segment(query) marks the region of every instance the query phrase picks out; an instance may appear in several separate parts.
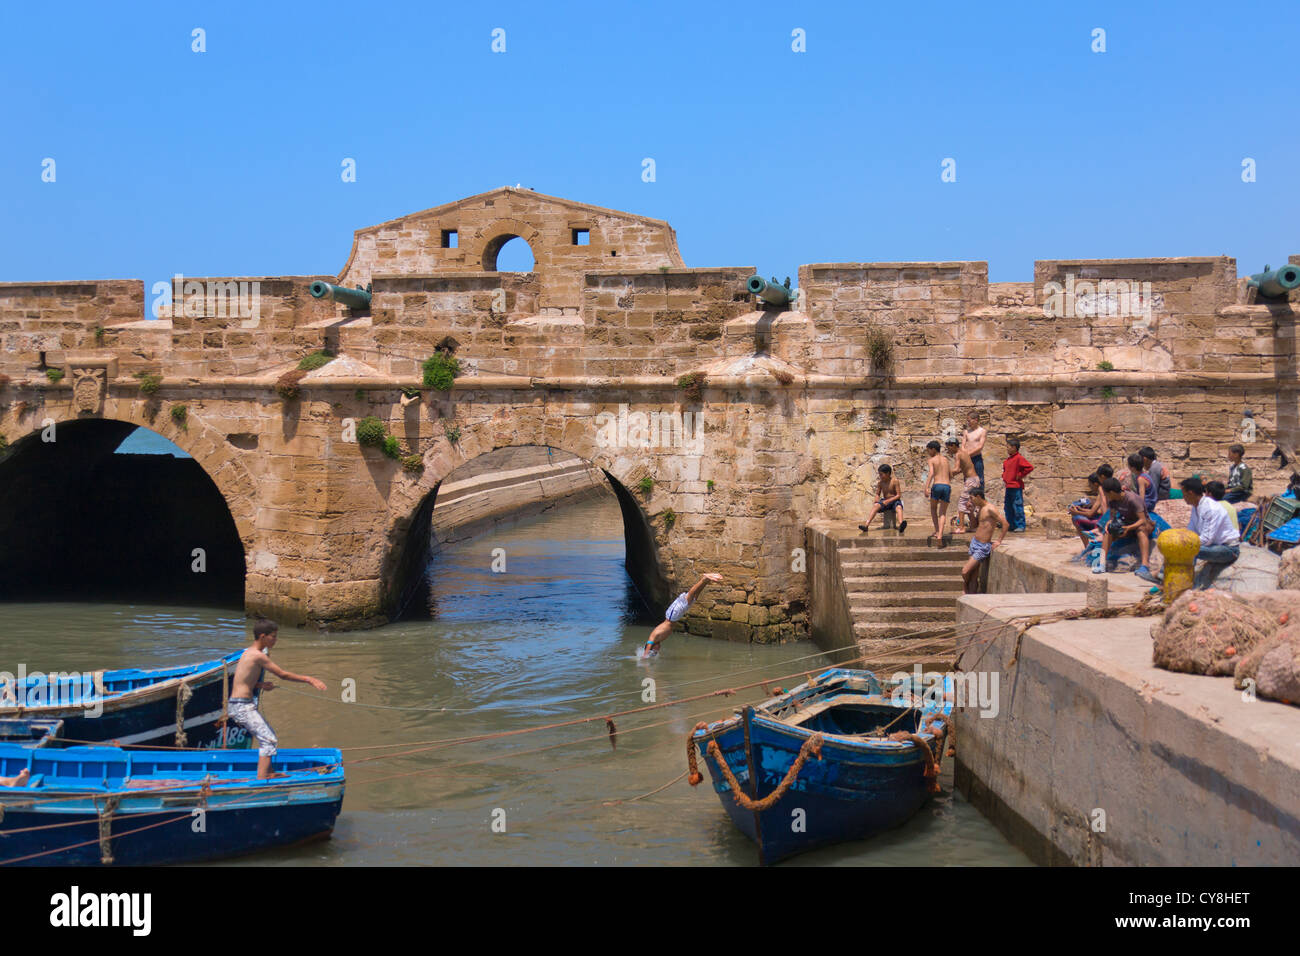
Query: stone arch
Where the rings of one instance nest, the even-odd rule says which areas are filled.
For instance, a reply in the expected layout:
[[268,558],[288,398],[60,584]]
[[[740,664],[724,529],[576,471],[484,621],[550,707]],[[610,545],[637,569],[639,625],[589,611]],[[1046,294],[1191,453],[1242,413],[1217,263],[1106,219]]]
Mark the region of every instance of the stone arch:
[[[0,456],[0,466],[8,462],[12,469],[0,474],[0,481],[24,484],[24,460],[42,440],[42,433],[52,423],[56,447],[61,437],[64,444],[57,459],[30,463],[53,474],[72,468],[93,468],[99,475],[120,443],[139,426],[166,438],[191,457],[192,463],[177,466],[176,479],[201,482],[181,498],[194,501],[205,529],[203,541],[211,541],[221,552],[219,577],[225,582],[234,582],[236,564],[241,607],[254,531],[255,508],[252,496],[256,486],[243,463],[222,454],[216,443],[224,444],[224,438],[195,415],[187,417],[188,432],[166,415],[150,415],[143,400],[128,401],[106,397],[101,414],[79,414],[71,407],[52,401],[23,414],[17,423],[22,430],[5,455]],[[60,492],[64,500],[93,505],[95,516],[140,506],[149,498],[128,506],[119,504],[131,496],[122,494],[106,503],[107,512],[101,512],[103,488],[84,493],[79,488],[71,499],[66,492],[77,481],[74,475]],[[110,483],[120,493],[122,467],[113,465],[106,474],[120,476]],[[171,499],[173,527],[177,516],[185,511]],[[123,553],[129,553],[135,539],[123,543]],[[65,450],[72,432],[73,450]],[[223,506],[230,523],[220,513]],[[141,533],[151,533],[153,528],[144,528]]]
[[538,228],[526,222],[510,218],[503,218],[492,222],[478,231],[466,248],[466,261],[481,263],[482,271],[491,272],[496,271],[497,255],[504,244],[514,238],[520,238],[528,244],[534,256],[534,271],[537,271],[542,259],[542,250],[539,243],[542,234]]
[[619,504],[622,513],[627,570],[643,599],[653,606],[667,604],[671,572],[649,517],[632,490],[643,474],[634,459],[599,447],[591,436],[530,434],[528,429],[502,429],[496,421],[465,425],[456,448],[441,441],[425,455],[425,468],[420,481],[396,489],[392,497],[381,572],[381,599],[388,616],[396,616],[410,603],[428,554],[432,514],[439,486],[457,467],[493,450],[513,446],[548,446],[577,456],[603,472]]

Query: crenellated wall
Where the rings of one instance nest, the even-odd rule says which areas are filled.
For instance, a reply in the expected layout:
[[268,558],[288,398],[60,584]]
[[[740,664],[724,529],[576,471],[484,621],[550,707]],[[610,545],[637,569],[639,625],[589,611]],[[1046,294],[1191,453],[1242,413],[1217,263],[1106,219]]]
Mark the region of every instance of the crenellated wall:
[[[882,462],[894,465],[913,515],[923,509],[924,446],[978,410],[988,428],[989,492],[999,498],[998,464],[1013,433],[1036,466],[1025,499],[1037,511],[1060,510],[1094,467],[1151,443],[1179,477],[1225,472],[1224,446],[1244,439],[1261,493],[1282,487],[1300,441],[1300,384],[1296,363],[1296,300],[1256,301],[1230,258],[1039,261],[1033,283],[988,283],[986,263],[832,263],[801,266],[795,308],[769,308],[744,291],[750,268],[684,268],[668,224],[519,190],[498,190],[360,231],[339,282],[371,284],[371,308],[355,311],[308,293],[313,277],[184,278],[162,318],[150,319],[141,282],[0,283],[0,478],[37,447],[43,423],[100,418],[150,426],[189,450],[227,498],[246,553],[246,606],[290,619],[338,626],[381,621],[393,611],[413,529],[426,523],[438,482],[458,465],[494,448],[527,444],[557,447],[588,460],[613,477],[639,567],[665,594],[714,569],[727,579],[695,605],[686,626],[696,633],[741,640],[781,641],[802,633],[809,588],[798,557],[809,519],[862,516]],[[532,243],[538,269],[529,275],[485,270],[486,247],[507,224]],[[402,394],[420,387],[420,364],[438,348],[453,349],[462,369],[451,393]],[[379,417],[401,444],[406,465],[351,442],[347,429],[367,414]],[[340,356],[302,379],[296,398],[277,393],[277,378],[320,347]],[[677,383],[688,372],[708,376],[700,396]],[[143,393],[138,373],[162,374],[160,391]],[[591,245],[572,244],[577,228],[590,229]],[[458,232],[456,248],[441,246],[442,231]]]

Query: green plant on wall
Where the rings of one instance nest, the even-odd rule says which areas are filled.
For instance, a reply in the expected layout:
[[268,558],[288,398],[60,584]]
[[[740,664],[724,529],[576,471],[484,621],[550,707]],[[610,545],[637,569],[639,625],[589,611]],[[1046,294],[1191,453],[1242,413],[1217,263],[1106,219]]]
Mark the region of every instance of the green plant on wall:
[[51,383],[58,383],[64,378],[65,374],[64,370],[57,368],[49,368],[44,372]]
[[158,392],[161,386],[162,380],[162,376],[157,374],[138,372],[136,375],[140,382],[139,389],[142,394],[148,395],[152,395]]
[[298,364],[297,369],[303,371],[313,371],[322,367],[331,361],[336,357],[331,351],[324,349],[320,349],[312,352],[303,357]]
[[1108,360],[1103,360],[1097,363],[1097,369],[1103,371],[1112,371],[1114,367],[1113,363]]
[[1109,386],[1105,386],[1102,390],[1102,398],[1108,400],[1116,397],[1115,389]]
[[638,486],[641,492],[647,495],[651,493],[655,482],[652,477],[647,476],[640,479]]
[[402,451],[400,442],[394,435],[384,435],[382,442],[382,451],[385,456],[395,460],[400,460],[402,456]]
[[171,406],[170,413],[171,417],[176,424],[183,430],[187,430],[187,406],[183,404]]
[[379,419],[373,416],[367,416],[356,424],[356,437],[359,444],[372,447],[380,447],[383,443],[386,432],[384,425]]
[[671,530],[674,525],[677,518],[675,512],[671,509],[666,509],[662,514],[665,530]]
[[438,350],[422,363],[423,379],[423,386],[443,391],[447,391],[451,389],[454,380],[459,371],[459,361],[450,352]]
[[461,430],[459,426],[444,424],[444,433],[448,441],[453,444],[458,443],[461,436]]
[[418,454],[413,454],[404,456],[400,459],[403,469],[408,472],[418,472],[423,470],[424,464],[422,456]]
[[706,485],[707,491],[712,492],[714,489],[715,483],[713,479],[706,480]]
[[103,345],[105,334],[105,328],[101,325],[96,325],[93,330],[94,339],[97,345]]

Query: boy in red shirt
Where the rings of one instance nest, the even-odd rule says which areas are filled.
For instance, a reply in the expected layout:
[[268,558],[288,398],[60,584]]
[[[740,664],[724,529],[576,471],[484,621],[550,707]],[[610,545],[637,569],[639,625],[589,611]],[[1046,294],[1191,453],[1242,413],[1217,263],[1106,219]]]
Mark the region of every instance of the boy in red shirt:
[[1007,443],[1010,453],[1003,463],[1003,481],[1005,489],[1004,510],[1010,532],[1021,533],[1027,530],[1023,504],[1024,478],[1035,468],[1020,453],[1020,441],[1015,438],[1008,438]]

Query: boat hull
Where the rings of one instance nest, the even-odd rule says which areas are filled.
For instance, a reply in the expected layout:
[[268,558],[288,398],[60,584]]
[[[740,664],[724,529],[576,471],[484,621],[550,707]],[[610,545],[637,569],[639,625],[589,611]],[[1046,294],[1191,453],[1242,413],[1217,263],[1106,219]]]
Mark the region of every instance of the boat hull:
[[[733,823],[759,846],[761,864],[773,863],[796,854],[847,841],[864,839],[905,823],[929,799],[935,780],[925,772],[931,762],[912,741],[840,736],[788,723],[790,714],[841,695],[866,693],[878,701],[877,710],[889,700],[870,673],[834,670],[817,679],[839,688],[811,682],[759,707],[696,731],[692,737],[708,768],[714,790]],[[731,782],[707,746],[713,741],[745,796],[759,802],[776,791],[815,732],[821,735],[820,759],[810,756],[784,794],[768,809],[747,809],[734,799]],[[946,720],[936,715],[924,716],[939,707],[905,707],[909,720],[893,728],[919,732],[935,754],[941,753],[946,735]]]
[[344,774],[340,751],[328,749],[286,750],[277,754],[272,768],[285,776],[257,781],[257,753],[249,751],[172,752],[127,750],[105,747],[37,748],[0,744],[0,772],[9,777],[24,767],[33,775],[25,787],[0,787],[0,864],[46,866],[152,865],[201,862],[294,845],[331,834],[344,798]]
[[[913,749],[892,754],[866,754],[825,740],[821,760],[809,759],[788,791],[767,811],[744,810],[733,798],[730,784],[713,758],[705,755],[713,786],[730,818],[742,832],[762,848],[762,863],[772,863],[791,856],[844,841],[864,839],[905,823],[929,797],[929,780],[923,776],[924,762]],[[806,737],[785,733],[760,719],[751,726],[751,748],[758,770],[756,800],[773,793],[795,760]],[[750,785],[742,728],[738,726],[718,737],[718,744],[735,777],[748,794]]]
[[[290,815],[273,806],[209,812],[205,820],[206,832],[193,832],[194,817],[191,810],[156,812],[152,814],[121,814],[114,816],[111,843],[112,865],[151,865],[196,863],[243,855],[330,837],[342,803],[341,794],[334,800],[294,807]],[[38,831],[8,837],[4,831],[51,824],[50,814],[7,810],[0,831],[0,865],[55,866],[104,866],[101,850],[98,814],[69,814],[55,822],[69,825],[53,830]]]

